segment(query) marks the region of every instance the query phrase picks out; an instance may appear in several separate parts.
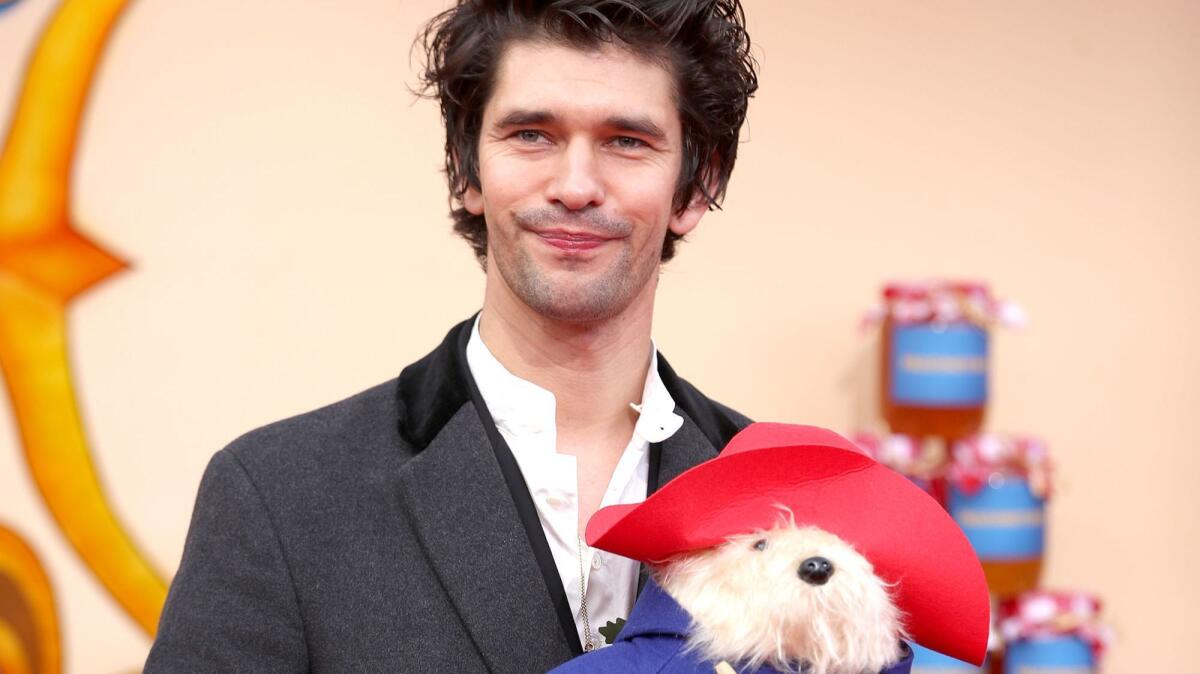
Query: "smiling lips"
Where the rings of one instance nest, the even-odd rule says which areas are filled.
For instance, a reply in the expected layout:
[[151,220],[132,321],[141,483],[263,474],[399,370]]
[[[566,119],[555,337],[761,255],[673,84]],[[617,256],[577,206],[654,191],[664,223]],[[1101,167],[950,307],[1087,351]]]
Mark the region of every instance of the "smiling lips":
[[580,252],[592,250],[611,240],[619,237],[605,236],[591,233],[558,229],[538,231],[533,232],[548,244],[562,251],[571,252]]

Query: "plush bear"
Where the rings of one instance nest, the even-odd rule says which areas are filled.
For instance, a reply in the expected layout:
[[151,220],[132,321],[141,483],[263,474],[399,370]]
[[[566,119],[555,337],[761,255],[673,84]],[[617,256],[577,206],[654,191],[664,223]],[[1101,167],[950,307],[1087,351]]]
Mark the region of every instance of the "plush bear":
[[766,674],[774,671],[813,674],[908,674],[913,657],[905,639],[969,662],[982,663],[986,653],[990,611],[987,587],[979,562],[964,535],[940,505],[910,481],[874,461],[837,433],[807,425],[753,424],[734,437],[718,457],[680,475],[640,504],[611,506],[598,511],[585,529],[589,545],[644,562],[652,573],[614,644],[566,663],[552,673]]

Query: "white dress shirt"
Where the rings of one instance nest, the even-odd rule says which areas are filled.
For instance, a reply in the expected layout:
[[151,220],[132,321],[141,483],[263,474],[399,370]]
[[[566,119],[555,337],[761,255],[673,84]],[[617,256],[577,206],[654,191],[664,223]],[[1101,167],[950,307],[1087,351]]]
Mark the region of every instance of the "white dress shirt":
[[[578,529],[579,495],[575,457],[556,453],[556,402],[554,393],[510,373],[493,355],[479,335],[477,317],[466,350],[468,366],[489,411],[518,464],[531,495],[575,620],[581,643],[585,643],[580,594],[580,576],[582,567],[588,617],[593,642],[599,647],[605,645],[597,630],[609,621],[628,617],[636,596],[639,562],[586,546]],[[649,443],[664,441],[679,429],[684,419],[674,413],[675,403],[658,375],[656,349],[651,341],[651,360],[639,404],[630,404],[640,414],[633,433],[616,466],[600,506],[643,501],[647,495]]]

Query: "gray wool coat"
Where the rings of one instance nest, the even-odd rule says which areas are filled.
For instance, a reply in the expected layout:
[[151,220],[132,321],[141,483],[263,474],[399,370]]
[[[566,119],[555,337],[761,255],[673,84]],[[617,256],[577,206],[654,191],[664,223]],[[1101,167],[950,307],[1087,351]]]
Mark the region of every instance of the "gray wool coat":
[[[581,652],[567,598],[519,468],[491,420],[466,366],[465,351],[471,320],[454,327],[439,348],[392,380],[336,404],[247,433],[214,456],[202,479],[179,570],[172,583],[155,640],[144,669],[147,674],[215,672],[545,672]],[[650,490],[715,454],[749,419],[706,398],[676,374],[660,355],[660,373],[685,423],[671,438],[650,448]]]

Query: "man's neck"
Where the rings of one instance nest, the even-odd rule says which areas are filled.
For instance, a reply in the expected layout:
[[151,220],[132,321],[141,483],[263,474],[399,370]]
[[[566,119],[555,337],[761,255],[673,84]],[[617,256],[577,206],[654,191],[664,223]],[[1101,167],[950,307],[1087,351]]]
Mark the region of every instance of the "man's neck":
[[619,315],[606,320],[586,322],[557,321],[540,315],[515,298],[506,287],[498,288],[489,282],[479,326],[480,335],[487,347],[507,370],[552,392],[556,399],[556,413],[560,450],[570,453],[575,439],[589,438],[593,442],[602,438],[619,438],[618,450],[627,442],[636,419],[628,403],[640,401],[650,361],[653,288]]

